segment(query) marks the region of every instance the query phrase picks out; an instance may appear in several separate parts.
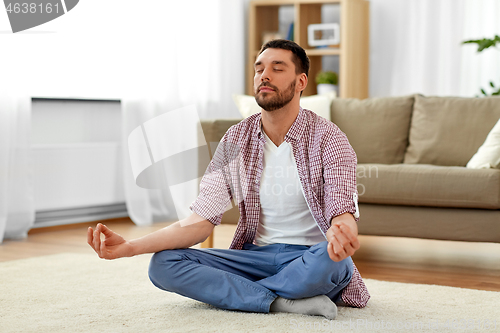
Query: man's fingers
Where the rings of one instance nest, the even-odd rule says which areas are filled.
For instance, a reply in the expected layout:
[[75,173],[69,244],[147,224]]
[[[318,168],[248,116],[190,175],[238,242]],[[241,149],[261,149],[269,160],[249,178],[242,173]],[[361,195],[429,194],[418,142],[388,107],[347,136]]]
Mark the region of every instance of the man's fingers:
[[113,231],[109,229],[106,225],[100,224],[100,228],[102,233],[107,237],[109,237],[113,235],[114,233]]
[[352,248],[354,251],[358,249],[359,249],[360,246],[359,241],[356,235],[352,233],[351,229],[347,226],[346,225],[342,225],[339,229],[340,229],[342,235],[345,237],[349,244],[349,247],[353,247]]
[[350,242],[351,245],[354,250],[358,250],[360,248],[360,244],[358,239],[356,238],[355,240]]
[[334,248],[332,243],[330,242],[328,242],[327,246],[327,250],[330,258],[334,261],[337,256],[334,251]]
[[328,242],[328,246],[327,247],[329,256],[332,260],[337,262],[342,260],[348,257],[353,255],[360,246],[357,236],[356,228],[353,232],[350,226],[345,223],[341,221],[331,225],[329,229],[326,234]]
[[359,241],[357,237],[352,233],[351,229],[347,226],[342,224],[343,225],[335,225],[333,230],[334,234],[335,237],[344,248],[346,248],[346,252],[350,253],[351,249],[355,251],[360,247]]
[[341,235],[335,235],[337,243],[338,243],[339,249],[336,253],[343,255],[345,254],[348,256],[354,254],[355,250],[351,242],[348,241],[347,238]]
[[344,247],[339,241],[335,239],[333,243],[333,245],[334,253],[342,257],[345,253],[346,252]]
[[107,251],[106,240],[101,241],[101,233],[103,233],[106,238],[111,237],[114,233],[108,228],[104,225],[99,223],[94,230],[90,227],[88,228],[87,233],[87,241],[89,245],[93,248],[100,258],[104,258],[108,256]]
[[345,239],[345,237],[341,236],[340,230],[337,225],[333,225],[331,229],[332,229],[332,233],[329,240],[329,243],[332,244],[333,250],[334,253],[341,256],[344,251],[344,247],[342,243],[342,239],[346,240]]
[[334,225],[332,229],[333,229],[333,233],[332,242],[334,245],[334,249],[336,254],[342,255],[349,252],[352,248],[349,240],[345,234],[341,230],[339,225]]
[[329,247],[331,246],[331,254],[329,251],[330,258],[335,261],[339,261],[353,255],[360,246],[357,237],[351,231],[349,227],[342,224],[334,224],[330,229],[330,234],[328,235]]
[[106,253],[106,246],[105,241],[102,241],[100,245],[100,258],[104,258],[106,259],[105,255]]
[[348,235],[345,235],[339,226],[334,226],[334,236],[340,244],[344,247],[350,242],[347,236]]
[[333,244],[329,242],[327,245],[327,249],[330,259],[336,262],[338,262],[342,260],[342,259],[339,255],[335,253],[334,249],[334,245]]
[[93,231],[92,227],[89,227],[87,231],[87,242],[92,248],[93,246]]
[[100,232],[98,226],[95,231],[93,236],[94,238],[93,242],[94,246],[94,250],[96,251],[100,258],[101,256],[100,247],[101,243],[100,238]]
[[98,255],[99,255],[99,253],[96,247],[96,242],[95,244],[96,236],[95,238],[96,232],[98,230],[93,230],[90,226],[87,231],[87,242]]
[[356,241],[357,241],[357,237],[347,225],[342,224],[339,227],[340,232],[345,236],[348,241],[352,243]]

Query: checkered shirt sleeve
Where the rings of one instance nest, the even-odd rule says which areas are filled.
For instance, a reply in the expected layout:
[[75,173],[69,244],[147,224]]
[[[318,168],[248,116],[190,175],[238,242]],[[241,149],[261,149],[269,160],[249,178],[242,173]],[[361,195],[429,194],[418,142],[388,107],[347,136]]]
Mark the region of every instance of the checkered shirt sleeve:
[[222,218],[224,212],[231,207],[232,194],[231,187],[232,182],[230,177],[231,173],[230,168],[234,158],[234,153],[228,148],[227,137],[227,132],[219,144],[213,157],[200,183],[200,191],[196,200],[190,205],[190,210],[205,218],[213,224],[218,226],[221,222]]

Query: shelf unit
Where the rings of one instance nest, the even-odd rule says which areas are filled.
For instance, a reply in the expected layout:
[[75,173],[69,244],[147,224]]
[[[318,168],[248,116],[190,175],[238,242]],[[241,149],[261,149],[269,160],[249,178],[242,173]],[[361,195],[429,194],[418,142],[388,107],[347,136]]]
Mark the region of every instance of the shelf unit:
[[[305,49],[310,59],[309,83],[303,94],[305,96],[316,94],[316,85],[314,81],[315,76],[322,68],[322,56],[339,56],[339,97],[346,98],[358,98],[363,99],[368,97],[369,49],[369,2],[365,0],[254,0],[250,2],[249,15],[249,25],[246,88],[246,94],[253,95],[253,84],[254,70],[253,65],[262,44],[262,36],[264,32],[279,30],[279,11],[281,6],[293,6],[294,16],[294,40]],[[322,11],[323,5],[336,4],[340,6],[340,47],[318,48],[312,48],[307,45],[307,28],[309,24],[322,23]]]

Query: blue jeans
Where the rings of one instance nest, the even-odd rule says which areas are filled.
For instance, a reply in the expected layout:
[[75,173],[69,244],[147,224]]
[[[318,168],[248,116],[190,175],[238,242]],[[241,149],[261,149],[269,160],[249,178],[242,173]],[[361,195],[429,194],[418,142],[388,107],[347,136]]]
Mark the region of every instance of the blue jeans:
[[350,257],[340,262],[334,262],[328,257],[327,246],[328,242],[324,241],[313,246],[282,244],[273,244],[265,246],[258,246],[246,243],[242,250],[222,249],[189,249],[167,250],[153,254],[149,268],[149,276],[152,283],[160,289],[176,293],[224,309],[238,310],[254,312],[269,312],[270,306],[277,296],[289,299],[298,299],[322,295],[326,295],[334,301],[338,299],[343,288],[349,283],[352,276],[353,265]]

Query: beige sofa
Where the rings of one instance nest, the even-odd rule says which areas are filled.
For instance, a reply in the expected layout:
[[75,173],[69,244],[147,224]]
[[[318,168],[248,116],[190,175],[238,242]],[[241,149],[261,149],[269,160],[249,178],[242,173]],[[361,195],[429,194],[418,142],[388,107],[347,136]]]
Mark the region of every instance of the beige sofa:
[[[358,157],[358,168],[357,177],[361,217],[358,223],[360,235],[396,236],[449,240],[485,242],[500,242],[500,169],[470,169],[465,166],[482,144],[488,134],[500,117],[500,97],[482,98],[431,97],[411,96],[359,100],[353,99],[334,99],[331,108],[331,120],[345,132]],[[218,142],[229,127],[242,119],[202,120],[202,126],[207,142]],[[237,223],[238,216],[237,208],[225,213],[222,223]],[[203,246],[212,246],[210,237]]]

